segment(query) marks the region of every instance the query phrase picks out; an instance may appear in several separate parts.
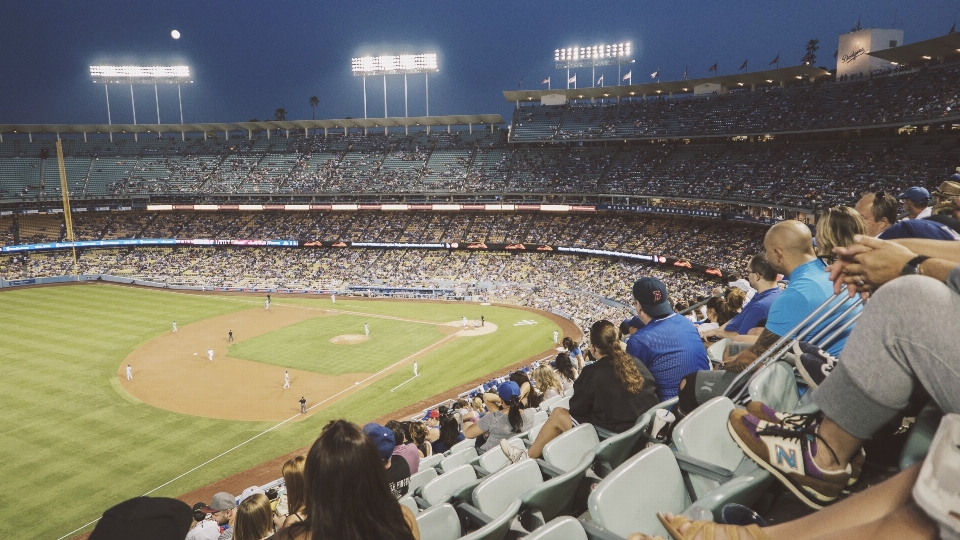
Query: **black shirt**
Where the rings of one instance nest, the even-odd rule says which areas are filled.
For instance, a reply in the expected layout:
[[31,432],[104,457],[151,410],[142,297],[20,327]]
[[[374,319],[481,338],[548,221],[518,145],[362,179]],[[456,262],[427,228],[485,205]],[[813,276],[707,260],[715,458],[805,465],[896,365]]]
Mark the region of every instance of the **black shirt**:
[[570,401],[569,413],[580,423],[589,423],[602,428],[619,433],[633,427],[640,415],[659,403],[656,391],[657,387],[655,379],[645,365],[635,358],[631,357],[643,377],[644,381],[641,391],[636,394],[631,394],[626,390],[617,377],[611,357],[603,357],[598,361],[584,367],[581,373],[574,383],[574,393]]
[[407,494],[411,475],[409,465],[403,457],[398,455],[392,455],[390,461],[390,468],[386,469],[390,489],[393,494],[398,498]]

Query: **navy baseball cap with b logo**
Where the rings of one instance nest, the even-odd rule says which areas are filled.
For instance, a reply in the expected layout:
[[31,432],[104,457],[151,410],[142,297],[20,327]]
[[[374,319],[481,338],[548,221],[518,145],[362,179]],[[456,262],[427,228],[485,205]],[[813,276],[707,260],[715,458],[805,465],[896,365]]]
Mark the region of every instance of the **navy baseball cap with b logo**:
[[644,277],[636,281],[633,285],[632,292],[634,297],[640,305],[643,312],[652,317],[659,317],[668,315],[674,311],[668,299],[666,289],[664,285],[659,279],[651,277]]

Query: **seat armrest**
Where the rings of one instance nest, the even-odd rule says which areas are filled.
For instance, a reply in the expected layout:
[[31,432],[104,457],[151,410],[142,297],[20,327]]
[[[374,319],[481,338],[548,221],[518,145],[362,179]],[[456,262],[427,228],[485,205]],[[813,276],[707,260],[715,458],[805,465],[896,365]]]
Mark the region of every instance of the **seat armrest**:
[[559,476],[566,473],[566,471],[563,471],[551,465],[542,459],[537,459],[537,462],[540,467],[542,473],[552,478]]
[[590,521],[582,519],[581,518],[580,523],[586,533],[589,540],[624,540],[622,537],[612,532],[602,528]]
[[468,502],[472,500],[472,494],[474,490],[484,479],[480,478],[456,489],[451,492],[451,498],[461,502]]
[[493,519],[492,517],[488,516],[472,505],[467,503],[464,503],[456,506],[457,513],[461,516],[461,519],[465,519],[481,527],[490,523]]
[[612,437],[618,434],[617,433],[607,430],[603,428],[594,426],[598,436],[599,440],[604,440]]
[[722,484],[729,481],[734,477],[734,472],[724,468],[679,452],[674,451],[675,458],[680,469],[718,482]]

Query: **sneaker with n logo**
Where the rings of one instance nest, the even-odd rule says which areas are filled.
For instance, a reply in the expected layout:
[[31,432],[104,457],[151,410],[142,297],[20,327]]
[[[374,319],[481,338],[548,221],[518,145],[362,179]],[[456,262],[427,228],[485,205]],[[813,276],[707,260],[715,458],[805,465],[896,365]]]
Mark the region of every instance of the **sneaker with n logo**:
[[730,413],[728,429],[731,435],[745,453],[775,477],[804,503],[813,508],[819,509],[835,500],[846,487],[851,475],[851,469],[849,465],[842,471],[826,471],[817,466],[813,458],[821,451],[832,451],[815,430],[815,421],[807,425],[790,425],[765,421],[744,410],[735,410]]
[[830,373],[838,363],[837,358],[822,350],[806,342],[798,341],[793,345],[793,351],[798,359],[795,366],[797,371],[808,385],[813,389],[817,388]]

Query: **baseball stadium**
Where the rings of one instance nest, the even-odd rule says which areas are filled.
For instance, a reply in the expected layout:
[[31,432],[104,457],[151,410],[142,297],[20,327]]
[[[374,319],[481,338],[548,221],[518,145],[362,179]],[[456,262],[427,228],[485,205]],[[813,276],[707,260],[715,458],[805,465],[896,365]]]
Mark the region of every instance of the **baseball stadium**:
[[[0,357],[3,361],[0,538],[84,538],[109,525],[106,510],[135,497],[178,499],[203,523],[228,510],[211,507],[219,494],[263,493],[282,523],[289,495],[283,471],[289,459],[306,454],[330,421],[426,423],[435,442],[419,460],[398,498],[421,538],[626,538],[634,533],[691,538],[700,529],[680,528],[678,518],[722,522],[734,504],[767,526],[754,538],[793,537],[791,523],[819,533],[810,520],[835,508],[855,517],[871,495],[886,501],[875,517],[851,518],[850,527],[916,524],[899,538],[934,538],[960,495],[945,482],[934,510],[889,486],[955,474],[956,454],[935,446],[958,404],[956,354],[932,390],[922,368],[909,364],[927,399],[884,400],[868,386],[853,390],[892,412],[871,437],[836,422],[861,443],[867,460],[851,458],[840,489],[812,487],[771,464],[730,423],[764,404],[782,416],[762,421],[768,432],[787,433],[786,412],[820,418],[796,430],[822,428],[834,413],[826,401],[840,374],[852,389],[858,346],[892,297],[899,282],[935,287],[919,319],[936,315],[941,324],[921,356],[936,358],[956,305],[960,192],[960,41],[956,33],[887,47],[895,30],[861,29],[840,36],[837,66],[795,65],[707,77],[563,89],[510,89],[495,97],[512,113],[200,123],[0,124]],[[756,327],[746,352],[773,335],[739,386],[681,414],[685,386],[669,383],[649,335],[658,322],[639,283],[655,283],[654,300],[690,327],[701,371],[728,366],[737,317],[769,288],[786,297],[800,279],[776,240],[784,229],[840,251],[811,254],[803,264],[840,264],[860,236],[830,230],[833,213],[851,215],[855,234],[873,237],[880,202],[890,199],[897,217],[932,207],[929,236],[915,232],[918,216],[890,225],[917,275],[882,279],[858,258],[834,279],[872,298],[838,296],[770,311]],[[577,399],[605,362],[597,320],[619,328],[644,380],[654,378],[660,399],[617,429],[579,418]],[[483,451],[470,432],[501,411],[504,388],[519,375],[535,421],[514,433],[503,445]],[[536,374],[575,352],[590,352],[577,381],[550,400]],[[441,429],[430,419],[456,417],[462,443],[435,451]],[[773,319],[782,311],[796,312],[797,327],[774,333]],[[885,319],[883,344],[914,325]],[[133,80],[92,73],[95,83],[122,90]],[[808,341],[817,353],[819,378],[807,376]],[[884,255],[893,242],[868,238],[866,251]],[[858,39],[866,50],[846,63],[844,52]],[[668,431],[659,430],[657,409],[669,411]],[[756,262],[762,255],[776,277],[767,280]],[[231,516],[218,530],[243,535]]]

